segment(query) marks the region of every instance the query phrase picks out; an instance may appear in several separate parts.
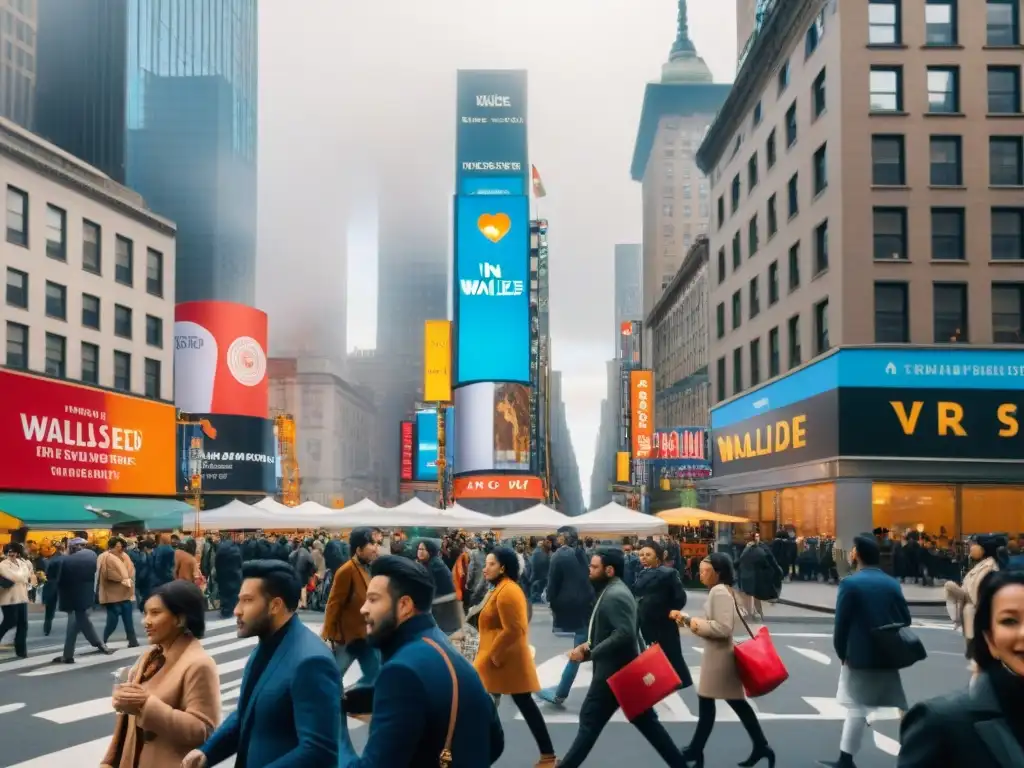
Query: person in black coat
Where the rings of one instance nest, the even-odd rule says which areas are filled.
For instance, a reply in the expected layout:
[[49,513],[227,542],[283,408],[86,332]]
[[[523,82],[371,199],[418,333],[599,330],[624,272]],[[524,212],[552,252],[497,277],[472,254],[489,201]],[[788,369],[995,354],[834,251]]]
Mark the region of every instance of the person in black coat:
[[641,639],[644,645],[659,644],[681,681],[680,689],[690,687],[694,682],[683,656],[679,628],[675,621],[668,617],[671,611],[681,611],[686,605],[687,597],[677,570],[664,564],[666,555],[661,545],[651,539],[640,545],[639,560],[642,566],[636,577],[633,592],[637,599],[637,612]]
[[43,631],[45,636],[49,636],[52,630],[52,623],[58,604],[58,588],[60,572],[65,553],[63,544],[57,544],[53,555],[46,561],[45,572],[46,580],[43,587],[44,618]]
[[434,539],[422,538],[416,542],[417,561],[427,569],[434,582],[434,593],[432,613],[438,628],[448,636],[462,628],[464,619],[462,605],[457,599],[452,573],[441,559],[439,543]]
[[145,603],[153,589],[153,542],[147,539],[142,539],[136,548],[129,550],[128,554],[135,568],[135,591],[138,608],[143,612]]
[[175,551],[170,543],[170,539],[167,534],[160,534],[159,541],[153,552],[152,559],[151,581],[150,583],[151,589],[155,589],[174,580],[175,556]]
[[83,634],[88,642],[100,652],[108,655],[114,653],[102,641],[91,622],[89,612],[95,602],[95,582],[97,570],[97,554],[86,546],[87,542],[83,539],[75,537],[68,542],[68,555],[62,560],[58,582],[58,609],[67,614],[67,626],[63,654],[53,659],[53,663],[74,664],[74,653],[79,631]]
[[980,585],[973,633],[977,641],[975,655],[978,673],[965,691],[924,701],[914,706],[902,720],[900,731],[901,747],[896,768],[959,768],[970,765],[985,766],[989,768],[1017,768],[1024,765],[1024,647],[1020,626],[1024,625],[1024,571],[995,571],[986,576]]
[[324,556],[326,572],[333,574],[347,561],[341,543],[338,539],[332,538],[326,545],[324,549]]
[[783,576],[783,572],[768,546],[761,541],[759,534],[755,532],[752,539],[745,547],[738,560],[739,591],[743,594],[746,612],[756,619],[764,619],[762,600],[776,600],[780,595]]
[[223,618],[231,618],[238,601],[242,582],[242,568],[243,562],[241,549],[238,544],[229,538],[224,538],[217,547],[214,563],[215,574],[220,602],[220,613]]
[[790,573],[794,563],[790,561],[790,542],[789,535],[786,530],[780,529],[776,533],[770,547],[772,553],[783,572],[784,576]]
[[548,580],[551,556],[551,542],[544,538],[535,548],[531,556],[532,569],[529,595],[532,602],[541,602]]

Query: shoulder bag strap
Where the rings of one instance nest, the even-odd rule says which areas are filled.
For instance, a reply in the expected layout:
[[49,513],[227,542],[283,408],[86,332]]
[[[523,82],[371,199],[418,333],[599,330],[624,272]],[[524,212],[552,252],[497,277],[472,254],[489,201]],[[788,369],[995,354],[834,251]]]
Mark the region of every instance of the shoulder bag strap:
[[735,593],[735,591],[729,588],[730,595],[732,596],[737,615],[740,619],[741,622],[752,639],[756,637],[751,630],[740,609]]
[[448,726],[443,749],[439,757],[439,768],[449,768],[452,761],[451,749],[457,717],[459,702],[459,686],[456,672],[448,655],[437,642],[429,638],[422,638],[441,655],[448,669],[452,683],[452,692],[450,712]]

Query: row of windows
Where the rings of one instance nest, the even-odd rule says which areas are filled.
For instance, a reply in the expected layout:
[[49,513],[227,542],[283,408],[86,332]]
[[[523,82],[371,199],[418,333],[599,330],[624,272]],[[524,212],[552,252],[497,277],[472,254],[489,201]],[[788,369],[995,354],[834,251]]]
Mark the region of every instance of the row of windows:
[[[930,211],[931,250],[928,259],[939,261],[963,261],[967,259],[967,244],[966,239],[967,219],[966,210],[961,207],[932,207]],[[905,261],[910,259],[908,211],[906,207],[875,207],[872,212],[873,240],[873,258],[877,261]],[[989,261],[1024,261],[1024,208],[994,207],[990,209],[991,225]]]
[[[25,310],[29,310],[29,275],[23,271],[8,267],[6,278],[6,302],[8,306]],[[68,293],[67,286],[51,281],[45,281],[45,313],[48,317],[63,321],[68,321]],[[99,331],[101,327],[101,299],[94,295],[83,292],[81,303],[81,323],[83,327]],[[129,340],[133,338],[133,309],[116,303],[114,309],[114,335]],[[163,318],[146,314],[145,319],[146,344],[158,348],[163,348]]]
[[[906,282],[879,281],[874,286],[875,343],[911,343],[910,324],[910,289]],[[966,283],[937,282],[933,284],[933,343],[970,343],[968,288]],[[992,282],[990,296],[984,299],[990,304],[994,343],[1021,344],[1024,339],[1024,283],[1004,282]]]
[[[29,326],[9,321],[6,325],[6,367],[14,369],[27,370],[29,361]],[[45,342],[44,373],[52,377],[67,378],[68,345],[66,337],[46,331]],[[100,349],[98,345],[82,341],[80,348],[81,373],[80,380],[85,384],[99,385]],[[114,374],[113,389],[131,392],[132,354],[115,349],[112,354]],[[161,399],[161,360],[144,358],[144,393],[147,398]]]
[[[6,239],[9,244],[29,248],[29,197],[27,193],[8,184],[6,195]],[[52,259],[66,263],[68,256],[67,211],[51,204],[46,204],[46,255]],[[103,269],[102,228],[96,223],[83,218],[81,250],[82,270],[101,276]],[[130,287],[135,285],[135,259],[133,240],[116,234],[114,260],[114,278],[117,283]],[[164,297],[164,272],[163,253],[147,247],[145,286],[146,292],[157,297]]]
[[[988,167],[989,186],[1001,187],[1024,187],[1024,138],[1019,135],[989,136]],[[877,186],[905,186],[907,182],[907,143],[904,134],[874,134],[872,138],[872,185]],[[964,185],[963,151],[963,138],[958,135],[930,135],[928,142],[929,184],[936,187],[959,187]]]
[[[869,81],[869,103],[871,113],[892,113],[901,114],[905,112],[904,84],[904,68],[900,65],[873,65],[870,70]],[[927,114],[961,115],[961,75],[959,66],[927,66]],[[1021,76],[1020,67],[1010,66],[988,66],[987,71],[987,114],[1016,115],[1021,113]]]
[[[901,46],[904,42],[902,0],[869,0],[869,15],[868,44],[874,46]],[[1019,0],[985,0],[986,44],[991,47],[1017,46],[1020,42]],[[925,8],[925,45],[941,47],[958,45],[960,39],[959,26],[958,0],[927,0]],[[968,0],[968,7],[973,12],[978,10],[981,0]]]
[[[781,330],[778,325],[769,330],[767,338],[767,376],[762,375],[762,353],[760,336],[750,341],[746,353],[748,365],[744,365],[745,351],[743,347],[736,347],[732,353],[732,394],[736,395],[759,384],[764,380],[778,376],[782,371]],[[828,297],[813,306],[813,356],[821,355],[830,349],[829,330]],[[788,371],[804,363],[801,336],[801,317],[797,313],[786,321],[787,341],[786,361]],[[727,358],[723,356],[716,361],[716,401],[720,402],[728,398]],[[746,368],[747,376],[743,376]]]

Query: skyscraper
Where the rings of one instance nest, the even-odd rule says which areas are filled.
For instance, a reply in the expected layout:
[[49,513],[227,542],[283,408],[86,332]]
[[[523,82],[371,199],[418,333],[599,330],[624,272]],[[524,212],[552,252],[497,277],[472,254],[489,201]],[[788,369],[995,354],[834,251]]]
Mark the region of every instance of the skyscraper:
[[614,308],[615,314],[614,343],[618,349],[621,326],[623,321],[643,320],[642,284],[641,280],[642,266],[642,246],[638,244],[616,244],[614,254]]
[[208,0],[199,4],[182,0],[38,0],[39,62],[36,130],[44,137],[141,193],[155,211],[178,225],[177,301],[216,299],[253,304],[255,292],[257,108],[257,0]]
[[36,81],[36,24],[37,20],[35,3],[9,2],[0,11],[0,96],[0,115],[32,131]]

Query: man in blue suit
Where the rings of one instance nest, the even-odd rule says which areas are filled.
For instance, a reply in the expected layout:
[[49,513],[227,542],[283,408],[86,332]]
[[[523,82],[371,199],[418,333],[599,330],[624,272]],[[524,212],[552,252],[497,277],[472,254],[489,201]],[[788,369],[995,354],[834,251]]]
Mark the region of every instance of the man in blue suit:
[[237,708],[198,750],[191,751],[182,762],[183,768],[207,768],[235,755],[235,768],[289,768],[303,766],[334,766],[338,765],[340,729],[340,683],[335,660],[326,645],[295,616],[302,587],[294,570],[288,563],[275,560],[256,560],[243,564],[243,580],[235,611],[239,637],[259,637],[259,643],[245,668]]
[[[372,692],[372,715],[368,739],[361,757],[355,753],[348,738],[347,725],[343,725],[341,768],[423,768],[437,765],[452,726],[450,768],[476,768],[493,764],[502,754],[504,743],[502,727],[493,702],[472,665],[451,646],[430,615],[434,592],[433,578],[422,565],[401,555],[379,557],[370,565],[370,579],[362,612],[367,624],[369,642],[381,650],[383,663]],[[352,701],[365,695],[371,688],[346,692],[345,709],[353,714],[369,709]],[[458,684],[457,707],[453,717],[453,673]]]

